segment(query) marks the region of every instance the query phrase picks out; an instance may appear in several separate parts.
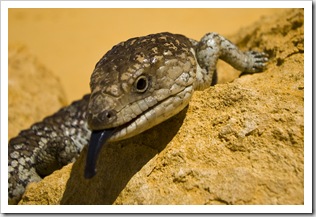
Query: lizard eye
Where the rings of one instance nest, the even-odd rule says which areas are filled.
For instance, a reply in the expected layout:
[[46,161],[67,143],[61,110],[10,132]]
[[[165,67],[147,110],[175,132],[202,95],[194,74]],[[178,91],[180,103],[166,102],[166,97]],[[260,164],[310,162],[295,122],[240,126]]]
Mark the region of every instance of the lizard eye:
[[135,82],[135,87],[137,91],[137,92],[142,93],[146,91],[148,87],[148,78],[144,76],[141,76],[137,78]]

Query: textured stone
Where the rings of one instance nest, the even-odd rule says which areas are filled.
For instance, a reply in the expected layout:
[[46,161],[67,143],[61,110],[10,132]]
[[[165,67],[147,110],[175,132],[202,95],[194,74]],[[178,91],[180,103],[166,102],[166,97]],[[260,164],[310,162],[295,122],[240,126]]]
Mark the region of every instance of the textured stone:
[[[72,167],[63,168],[60,172],[71,173],[62,198],[54,200],[63,204],[304,204],[304,46],[304,9],[294,9],[273,17],[266,17],[228,38],[242,48],[247,49],[255,47],[268,53],[271,58],[267,71],[259,74],[245,75],[231,83],[217,85],[202,92],[195,92],[189,106],[178,115],[159,125],[131,139],[110,144],[101,151],[97,165],[98,173],[92,180],[84,180],[83,175],[86,153],[86,148]],[[57,172],[51,175],[52,179],[46,178],[33,189],[36,196],[43,199],[37,202],[41,204],[51,200],[47,198],[49,188],[42,187],[47,181],[52,185],[64,185],[66,182],[58,182],[58,176],[53,180]],[[29,195],[30,187],[26,193],[29,203],[33,200]]]
[[59,204],[65,190],[66,184],[69,178],[71,169],[73,164],[72,163],[67,165],[60,170],[57,170],[50,175],[46,177],[40,182],[36,183],[34,182],[27,185],[26,192],[23,197],[19,203],[19,205],[54,205]]

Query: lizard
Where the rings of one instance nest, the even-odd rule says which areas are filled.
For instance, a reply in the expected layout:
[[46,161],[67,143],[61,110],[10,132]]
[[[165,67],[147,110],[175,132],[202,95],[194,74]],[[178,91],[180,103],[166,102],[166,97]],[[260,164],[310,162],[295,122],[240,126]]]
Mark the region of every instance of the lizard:
[[44,177],[65,165],[76,160],[84,147],[88,144],[88,149],[84,174],[86,179],[91,179],[96,173],[96,161],[101,148],[106,144],[135,136],[159,124],[180,112],[188,105],[194,91],[201,91],[217,83],[216,63],[220,58],[241,72],[250,73],[262,72],[267,68],[268,56],[265,52],[249,51],[242,51],[228,39],[215,32],[207,33],[198,41],[179,34],[175,34],[164,32],[129,39],[114,46],[97,62],[90,79],[90,85],[91,93],[63,108],[27,129],[22,131],[9,141],[8,154],[8,204],[17,204],[21,198],[28,183],[40,181]]

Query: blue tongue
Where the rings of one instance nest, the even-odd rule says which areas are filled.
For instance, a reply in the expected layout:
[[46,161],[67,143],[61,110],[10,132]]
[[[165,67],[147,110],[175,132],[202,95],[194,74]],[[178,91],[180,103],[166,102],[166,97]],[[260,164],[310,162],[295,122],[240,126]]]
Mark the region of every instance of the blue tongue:
[[95,176],[96,172],[96,163],[98,156],[99,153],[102,147],[106,142],[113,134],[115,130],[116,129],[107,129],[109,130],[104,130],[92,131],[88,149],[88,153],[87,156],[85,169],[84,174],[85,179],[89,179]]

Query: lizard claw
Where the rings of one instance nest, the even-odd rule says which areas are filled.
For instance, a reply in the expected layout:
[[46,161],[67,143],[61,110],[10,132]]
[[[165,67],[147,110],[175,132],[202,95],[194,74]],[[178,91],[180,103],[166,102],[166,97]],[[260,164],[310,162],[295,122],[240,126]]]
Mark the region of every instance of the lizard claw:
[[246,54],[249,58],[252,63],[251,66],[246,72],[251,73],[261,72],[265,70],[267,65],[268,60],[269,62],[269,58],[268,54],[267,54],[263,52],[249,51],[250,52],[246,52]]

